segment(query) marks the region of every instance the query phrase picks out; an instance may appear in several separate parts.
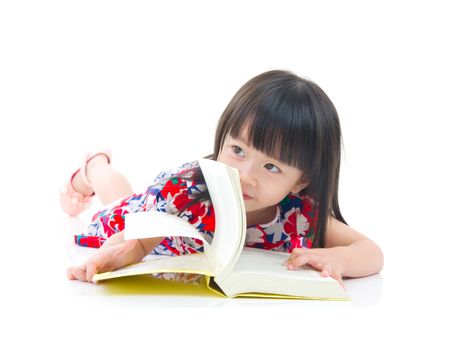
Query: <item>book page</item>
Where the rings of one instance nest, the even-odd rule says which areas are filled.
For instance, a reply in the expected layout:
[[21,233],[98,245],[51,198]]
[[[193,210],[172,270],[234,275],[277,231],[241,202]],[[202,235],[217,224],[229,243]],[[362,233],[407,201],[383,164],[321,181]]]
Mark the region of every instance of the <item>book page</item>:
[[306,266],[295,270],[289,270],[283,263],[288,259],[290,255],[289,253],[269,251],[255,248],[247,248],[246,246],[243,250],[233,270],[233,273],[244,272],[251,272],[287,276],[291,276],[297,278],[301,277],[306,279],[327,280],[327,278],[320,276],[320,272]]
[[203,274],[209,276],[213,276],[214,272],[208,261],[203,253],[198,253],[194,254],[184,255],[174,257],[168,256],[158,256],[155,258],[150,258],[140,263],[127,266],[114,271],[94,275],[93,282],[114,278],[138,275],[159,273],[166,272],[175,272]]
[[[235,229],[240,230],[236,233],[238,240],[234,242],[236,250],[234,254],[232,259],[230,259],[226,266],[221,273],[225,275],[229,274],[234,267],[241,254],[243,248],[245,244],[247,226],[247,222],[246,213],[242,190],[239,176],[237,170],[233,168],[227,168],[230,175],[230,179],[233,184],[234,194],[236,201],[236,213],[235,215],[236,219],[235,223],[237,227]],[[231,219],[232,221],[234,216],[231,211]]]
[[177,236],[196,238],[206,242],[198,230],[188,222],[172,214],[151,210],[152,211],[143,212],[129,213],[125,215],[125,231],[124,235],[126,240],[159,237],[171,237],[169,236],[179,237]]
[[185,220],[175,215],[163,212],[153,211],[144,212],[130,213],[125,215],[125,240],[158,237],[187,237],[199,239],[203,242],[205,255],[211,266],[215,271],[216,261],[217,260],[212,251],[210,245],[203,237],[197,229]]
[[302,298],[317,299],[330,299],[347,300],[347,296],[344,290],[335,279],[328,277],[322,277],[318,271],[306,266],[300,268],[296,270],[290,270],[283,264],[288,258],[290,254],[254,248],[244,248],[232,272],[222,279],[215,277],[215,281],[227,296],[231,297],[243,295],[249,295],[260,296],[265,293],[269,297],[275,297],[290,296]]
[[242,248],[245,237],[245,223],[242,219],[245,214],[242,196],[242,191],[240,187],[239,175],[237,170],[226,165],[215,161],[200,158],[199,163],[207,185],[215,212],[215,233],[211,245],[211,249],[217,259],[216,266],[216,273],[224,272],[227,267],[234,263],[238,256]]

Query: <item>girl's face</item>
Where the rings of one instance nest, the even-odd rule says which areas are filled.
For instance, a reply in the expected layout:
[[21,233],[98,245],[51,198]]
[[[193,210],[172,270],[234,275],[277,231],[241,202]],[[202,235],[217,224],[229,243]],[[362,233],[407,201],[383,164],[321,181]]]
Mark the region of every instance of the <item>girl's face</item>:
[[270,157],[250,146],[245,142],[246,138],[242,135],[239,139],[235,139],[228,135],[220,152],[217,160],[239,170],[240,178],[244,199],[245,207],[248,214],[254,213],[258,216],[262,213],[268,212],[276,215],[276,205],[287,195],[291,192],[297,193],[308,185],[308,182],[302,181],[303,172],[299,169],[286,165],[275,159]]

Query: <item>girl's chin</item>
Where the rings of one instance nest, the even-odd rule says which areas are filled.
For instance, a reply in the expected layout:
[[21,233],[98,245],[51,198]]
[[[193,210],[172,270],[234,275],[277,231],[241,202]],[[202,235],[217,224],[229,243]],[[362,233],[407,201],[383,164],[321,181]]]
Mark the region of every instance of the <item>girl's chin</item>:
[[249,205],[248,206],[246,202],[245,205],[245,210],[247,214],[256,214],[261,213],[263,212],[263,208],[256,208],[256,206]]
[[252,207],[249,204],[248,206],[246,202],[245,205],[245,209],[246,213],[253,213],[256,209]]

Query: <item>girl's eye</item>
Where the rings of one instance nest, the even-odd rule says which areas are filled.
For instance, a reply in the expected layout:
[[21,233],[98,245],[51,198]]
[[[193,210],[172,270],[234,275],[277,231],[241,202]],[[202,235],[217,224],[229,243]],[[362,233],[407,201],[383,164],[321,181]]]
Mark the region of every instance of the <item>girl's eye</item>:
[[238,146],[234,146],[236,145],[232,146],[233,151],[234,153],[239,155],[242,151],[243,154],[243,150]]
[[280,169],[274,165],[270,163],[267,163],[265,166],[265,168],[269,170],[273,173],[279,173],[280,171]]

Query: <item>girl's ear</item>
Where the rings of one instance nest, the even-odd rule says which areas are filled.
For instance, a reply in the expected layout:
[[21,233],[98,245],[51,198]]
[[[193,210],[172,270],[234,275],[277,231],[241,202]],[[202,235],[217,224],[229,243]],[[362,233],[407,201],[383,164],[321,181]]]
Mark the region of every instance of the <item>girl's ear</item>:
[[298,193],[309,185],[309,181],[305,178],[298,180],[291,189],[291,193],[298,194]]

